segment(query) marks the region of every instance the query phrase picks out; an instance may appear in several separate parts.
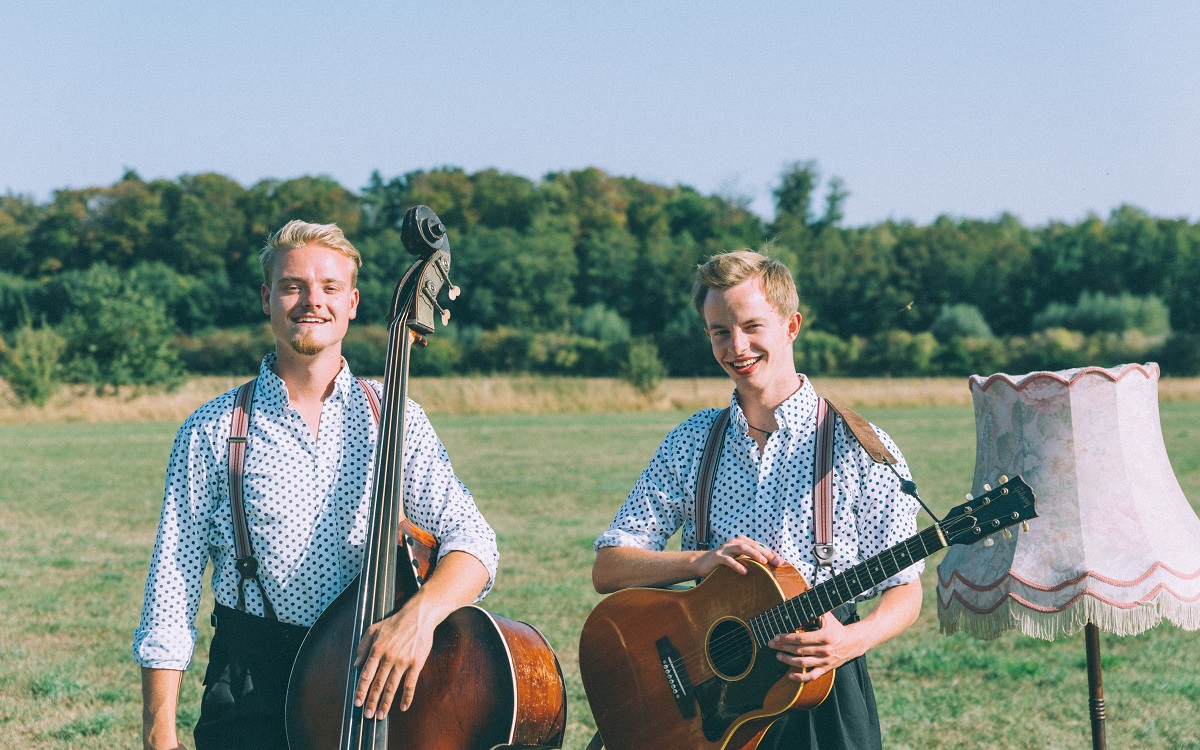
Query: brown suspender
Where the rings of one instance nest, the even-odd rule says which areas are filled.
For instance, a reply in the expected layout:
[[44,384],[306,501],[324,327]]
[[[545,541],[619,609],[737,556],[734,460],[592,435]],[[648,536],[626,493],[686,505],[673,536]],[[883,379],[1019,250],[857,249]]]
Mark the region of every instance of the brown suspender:
[[817,425],[815,437],[814,473],[813,482],[813,509],[814,539],[813,554],[817,567],[832,568],[835,551],[833,540],[833,503],[832,499],[835,416],[826,399],[818,399],[817,410]]
[[[832,567],[835,549],[833,543],[833,512],[832,493],[835,414],[843,420],[850,432],[866,453],[877,463],[892,465],[898,462],[884,445],[867,420],[852,410],[836,405],[823,397],[817,404],[816,455],[814,461],[813,506],[815,544],[813,550],[818,567]],[[711,429],[702,455],[696,490],[696,550],[707,550],[711,548],[710,507],[716,479],[716,470],[729,418],[729,407],[719,413]]]
[[710,511],[711,498],[715,485],[717,464],[722,451],[727,427],[729,420],[730,407],[726,407],[719,412],[708,436],[702,456],[696,488],[696,550],[707,551],[711,548],[710,529]]
[[[258,573],[259,564],[254,555],[243,499],[245,460],[248,444],[248,429],[257,377],[239,387],[236,393],[228,440],[229,493],[236,560],[235,566],[240,576],[238,591],[237,609],[245,613],[245,585],[252,579],[258,586],[263,603],[264,615],[267,619],[278,620]],[[374,419],[377,424],[380,416],[380,405],[377,393],[360,377],[358,381],[367,397]]]

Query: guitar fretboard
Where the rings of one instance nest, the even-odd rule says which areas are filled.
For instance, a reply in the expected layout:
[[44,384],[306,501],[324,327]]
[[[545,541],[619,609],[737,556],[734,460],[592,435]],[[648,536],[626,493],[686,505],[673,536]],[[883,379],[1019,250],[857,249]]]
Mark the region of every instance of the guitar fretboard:
[[774,636],[795,631],[893,576],[904,569],[942,549],[946,546],[934,525],[873,557],[750,619],[750,626],[759,647],[764,647]]

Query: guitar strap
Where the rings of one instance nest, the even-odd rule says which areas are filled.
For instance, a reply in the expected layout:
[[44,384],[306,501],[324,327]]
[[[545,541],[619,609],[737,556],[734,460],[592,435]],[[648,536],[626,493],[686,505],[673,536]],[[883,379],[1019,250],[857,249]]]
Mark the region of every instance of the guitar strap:
[[[263,602],[264,618],[271,620],[278,619],[258,574],[259,563],[254,555],[243,498],[243,490],[246,456],[248,445],[248,429],[257,379],[256,377],[239,387],[235,396],[235,403],[228,439],[228,453],[229,493],[236,560],[235,566],[240,576],[238,591],[237,610],[245,613],[245,585],[252,580],[257,584]],[[366,394],[374,420],[378,424],[380,416],[380,405],[377,393],[360,377],[358,383]]]

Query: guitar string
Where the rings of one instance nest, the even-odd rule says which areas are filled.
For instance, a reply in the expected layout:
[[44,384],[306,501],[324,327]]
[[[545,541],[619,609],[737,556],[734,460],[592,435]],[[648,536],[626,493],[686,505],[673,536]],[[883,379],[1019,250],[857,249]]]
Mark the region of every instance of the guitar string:
[[[734,656],[747,657],[747,645],[743,629],[725,636],[715,638],[710,648],[700,648],[680,657],[684,667],[696,665],[696,655],[707,652],[713,660]],[[909,559],[909,565],[943,548],[932,526],[879,555],[890,553],[895,566],[897,550],[903,550]],[[783,633],[791,631],[777,628],[779,624],[787,624],[789,618],[795,619],[797,612],[786,613],[783,608],[787,607],[794,610],[800,600],[808,595],[821,607],[825,606],[820,597],[826,583],[810,589],[765,611],[751,620],[757,619],[761,625],[773,627]],[[851,573],[861,586],[860,575],[869,571],[869,567],[854,574],[855,570],[870,561],[865,561],[839,574],[838,578],[848,580]],[[942,524],[951,527],[970,515],[964,514],[958,517],[943,520]],[[750,630],[757,643],[758,633],[751,621]],[[832,590],[835,595],[843,596],[836,582]],[[915,555],[918,541],[922,547],[920,553]],[[934,542],[934,549],[930,550],[928,542]],[[954,532],[947,527],[944,531]],[[826,609],[817,616],[830,610]]]
[[[742,656],[746,655],[746,642],[742,634],[746,631],[740,630],[733,633],[716,637],[709,644],[680,655],[679,660],[685,669],[699,665],[707,667],[706,655],[710,655],[714,660],[718,657],[727,658],[733,655]],[[936,524],[925,529],[896,546],[881,553],[892,552],[899,547],[905,547],[933,531],[936,538],[936,527],[940,524]],[[943,519],[940,523],[944,533],[954,533],[949,527],[966,518],[970,518],[973,514],[964,513],[956,517]],[[815,591],[817,587],[813,587],[775,606],[756,616],[766,615],[783,605],[795,602],[811,592]],[[921,560],[942,548],[941,540],[937,537],[937,545],[933,551],[921,556]],[[839,575],[838,579],[855,569],[851,568]],[[927,549],[928,545],[922,540],[921,545]],[[750,632],[754,635],[752,626]]]
[[[702,647],[679,657],[685,668],[696,665],[697,654],[703,656],[706,652],[715,658],[726,657],[733,655],[746,656],[746,642],[743,636],[744,631],[737,631],[731,634],[713,639],[711,648]],[[895,561],[896,549],[904,547],[911,558],[913,552],[906,548],[917,541],[921,542],[924,554],[920,555],[917,559],[923,559],[942,547],[940,538],[928,540],[935,541],[936,546],[933,551],[929,551],[929,546],[923,537],[927,535],[934,536],[929,532],[934,532],[935,528],[931,526],[885,552],[891,552]],[[767,616],[765,624],[771,624],[772,619],[777,618],[782,622],[786,622],[786,615],[779,613],[780,608],[786,605],[791,605],[794,609],[794,603],[811,592],[815,592],[818,587],[814,587],[762,613],[755,617]],[[955,533],[950,527],[956,524],[964,518],[970,518],[971,514],[964,513],[958,517],[945,519],[941,522],[944,527],[942,532]],[[814,593],[813,598],[822,606],[819,597],[819,593]],[[844,576],[854,570],[852,567],[838,576]],[[757,641],[757,635],[752,624],[751,629],[752,634]],[[835,584],[834,593],[840,595]],[[775,616],[770,615],[772,611],[777,612]],[[855,574],[856,579],[860,574]]]
[[[745,656],[747,652],[747,644],[744,636],[745,630],[739,630],[732,633],[714,638],[709,648],[700,648],[680,657],[685,667],[695,665],[696,656],[707,653],[714,660],[736,656]],[[773,621],[778,619],[780,624],[786,623],[787,615],[779,611],[784,604],[796,608],[794,603],[812,592],[811,598],[816,599],[818,606],[824,606],[820,601],[818,587],[814,587],[761,613],[752,620],[766,616],[766,620],[758,619],[759,623],[779,628]],[[930,527],[889,550],[895,556],[894,549],[902,547],[906,548],[920,539],[922,548],[928,549],[928,545],[920,538],[933,528]],[[758,641],[758,635],[752,623],[750,629],[754,639]],[[844,572],[838,577],[845,576],[855,569],[851,568]],[[835,585],[834,592],[840,594]],[[791,632],[785,629],[780,632]],[[929,555],[925,554],[920,559]]]

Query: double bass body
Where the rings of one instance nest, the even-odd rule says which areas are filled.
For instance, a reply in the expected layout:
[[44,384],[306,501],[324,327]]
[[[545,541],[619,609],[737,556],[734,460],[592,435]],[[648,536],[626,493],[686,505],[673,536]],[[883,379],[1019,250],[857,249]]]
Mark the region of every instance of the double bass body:
[[[495,747],[561,748],[565,726],[566,703],[560,667],[543,635],[530,625],[492,614],[474,605],[455,610],[435,631],[434,645],[418,681],[412,706],[404,713],[393,707],[386,720],[387,747],[393,750],[489,750]],[[343,711],[342,694],[350,673],[348,654],[343,650],[352,641],[357,580],[332,603],[313,626],[295,661],[287,701],[287,727],[290,750],[326,750],[339,747]]]

